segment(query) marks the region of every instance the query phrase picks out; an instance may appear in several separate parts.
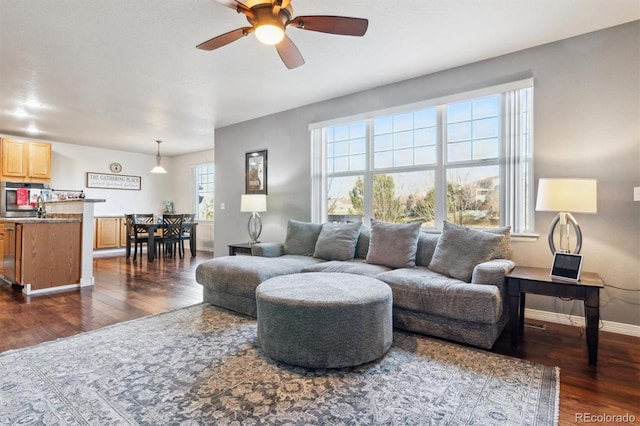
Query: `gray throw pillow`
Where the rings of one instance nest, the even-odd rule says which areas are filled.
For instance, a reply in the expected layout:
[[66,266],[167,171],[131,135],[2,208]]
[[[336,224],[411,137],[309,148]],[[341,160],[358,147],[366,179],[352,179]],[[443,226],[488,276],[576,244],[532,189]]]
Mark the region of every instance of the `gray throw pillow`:
[[505,237],[500,234],[495,234],[456,225],[444,220],[443,230],[436,247],[431,261],[427,269],[470,283],[474,267],[478,264],[491,259],[494,252]]
[[287,232],[284,244],[283,251],[285,255],[300,255],[313,256],[317,239],[322,229],[322,224],[319,224],[289,220],[287,228]]
[[330,260],[350,260],[354,259],[356,245],[361,227],[361,223],[324,223],[317,240],[313,257]]
[[362,225],[356,246],[355,254],[355,258],[366,259],[369,247],[370,237],[370,229],[368,226]]
[[511,244],[511,233],[510,235],[511,226],[504,226],[506,227],[490,228],[482,229],[483,232],[487,232],[492,233],[499,234],[504,236],[503,240],[493,253],[491,259],[511,259],[513,255],[513,252]]
[[402,224],[387,223],[371,219],[371,227],[369,249],[366,258],[366,262],[386,266],[393,268],[412,268],[416,266],[415,260],[416,258],[417,244],[422,222],[418,222]]

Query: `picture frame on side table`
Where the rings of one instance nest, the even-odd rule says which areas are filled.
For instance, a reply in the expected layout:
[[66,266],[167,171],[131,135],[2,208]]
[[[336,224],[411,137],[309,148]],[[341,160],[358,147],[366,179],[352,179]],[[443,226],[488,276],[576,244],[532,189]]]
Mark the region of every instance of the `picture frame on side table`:
[[267,150],[263,150],[259,151],[247,152],[245,157],[245,194],[267,194],[267,171],[268,167],[267,156]]

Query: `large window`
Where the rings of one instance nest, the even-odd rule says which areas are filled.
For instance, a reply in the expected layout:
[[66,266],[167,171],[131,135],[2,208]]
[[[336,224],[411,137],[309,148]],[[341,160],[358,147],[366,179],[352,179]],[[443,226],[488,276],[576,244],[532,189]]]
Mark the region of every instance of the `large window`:
[[214,220],[214,164],[197,165],[194,169],[196,188],[196,197],[195,201],[196,209],[196,219],[201,220]]
[[313,217],[315,221],[341,220],[345,217],[359,217],[366,221],[371,218],[398,223],[422,220],[425,227],[439,229],[443,219],[471,227],[494,227],[511,224],[514,233],[523,233],[532,231],[532,137],[531,133],[532,89],[531,80],[430,102],[389,112],[379,112],[365,117],[311,126],[313,149]]

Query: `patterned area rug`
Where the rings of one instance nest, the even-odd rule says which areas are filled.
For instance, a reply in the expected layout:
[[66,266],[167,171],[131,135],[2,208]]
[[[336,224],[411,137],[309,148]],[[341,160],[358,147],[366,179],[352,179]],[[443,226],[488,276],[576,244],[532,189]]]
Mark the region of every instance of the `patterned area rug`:
[[560,370],[406,333],[395,332],[393,347],[383,359],[357,367],[333,370],[299,368],[265,358],[256,344],[256,320],[203,304],[120,324],[24,349],[6,352],[0,355],[0,424],[93,425],[203,425],[303,424],[472,425],[557,425]]

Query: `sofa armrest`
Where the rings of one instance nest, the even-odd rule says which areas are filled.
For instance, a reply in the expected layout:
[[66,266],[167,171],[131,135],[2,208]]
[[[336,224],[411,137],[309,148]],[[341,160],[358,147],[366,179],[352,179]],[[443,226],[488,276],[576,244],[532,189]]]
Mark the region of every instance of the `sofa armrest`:
[[513,261],[505,259],[496,259],[477,264],[473,271],[471,283],[480,284],[488,284],[495,285],[501,288],[504,286],[504,276],[511,271],[516,265]]
[[252,256],[271,257],[278,257],[284,254],[284,243],[274,243],[266,242],[264,243],[257,243],[252,245],[251,248]]

